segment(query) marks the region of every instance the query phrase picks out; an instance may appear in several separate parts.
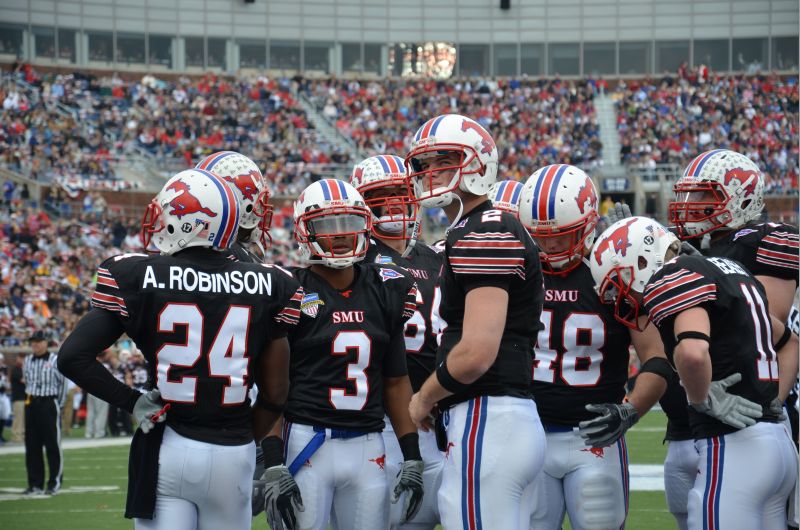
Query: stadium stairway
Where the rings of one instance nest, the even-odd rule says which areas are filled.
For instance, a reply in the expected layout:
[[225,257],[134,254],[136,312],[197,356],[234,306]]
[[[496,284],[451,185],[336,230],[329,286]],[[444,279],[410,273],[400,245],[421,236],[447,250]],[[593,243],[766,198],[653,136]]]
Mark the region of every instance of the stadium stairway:
[[362,159],[366,157],[358,148],[354,141],[340,132],[336,126],[325,118],[316,108],[304,93],[298,93],[297,96],[300,105],[305,112],[309,123],[313,125],[318,134],[327,142],[332,146],[337,147],[346,153],[349,153],[353,159]]
[[596,111],[600,135],[603,147],[603,162],[605,167],[611,167],[620,165],[620,145],[619,134],[616,127],[617,121],[617,113],[614,100],[606,94],[598,96],[594,100],[594,104]]

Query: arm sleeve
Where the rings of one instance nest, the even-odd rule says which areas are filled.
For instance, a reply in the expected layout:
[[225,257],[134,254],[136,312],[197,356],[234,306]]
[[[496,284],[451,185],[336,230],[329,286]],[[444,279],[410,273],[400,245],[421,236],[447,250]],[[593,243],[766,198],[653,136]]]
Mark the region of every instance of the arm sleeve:
[[791,279],[797,282],[800,259],[800,235],[795,228],[792,232],[789,226],[784,226],[769,233],[760,240],[756,252],[756,262],[761,270],[752,271],[753,273],[785,279]]
[[696,272],[680,267],[673,269],[663,269],[665,274],[661,275],[659,279],[647,285],[644,292],[644,306],[653,322],[657,325],[665,318],[676,315],[682,311],[707,302],[717,300],[717,291],[716,284],[706,277]]
[[467,292],[475,288],[489,286],[502,288],[508,292],[515,276],[525,279],[525,261],[526,247],[516,234],[501,223],[498,227],[482,226],[462,236],[452,244],[447,258],[451,269],[458,280]]
[[58,354],[58,368],[60,372],[73,381],[85,391],[107,402],[125,410],[131,412],[136,401],[141,394],[116,379],[95,357],[113,344],[123,332],[122,324],[112,311],[94,308],[80,320],[71,334],[67,337]]

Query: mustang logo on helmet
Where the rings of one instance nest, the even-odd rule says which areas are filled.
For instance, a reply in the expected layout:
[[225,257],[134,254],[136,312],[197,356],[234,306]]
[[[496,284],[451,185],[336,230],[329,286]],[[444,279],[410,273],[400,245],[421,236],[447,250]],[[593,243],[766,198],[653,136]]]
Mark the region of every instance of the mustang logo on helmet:
[[491,154],[496,147],[493,138],[480,126],[471,120],[463,119],[460,131],[465,132],[470,129],[474,130],[482,138],[481,145],[482,147],[481,152],[485,154]]
[[245,199],[253,201],[258,190],[254,183],[257,180],[261,177],[257,171],[251,170],[250,172],[233,176],[223,176],[224,180],[235,185]]
[[581,214],[584,214],[587,201],[588,201],[590,207],[596,210],[597,202],[597,197],[594,191],[594,188],[590,179],[586,178],[584,185],[579,190],[576,200]]
[[363,178],[363,171],[364,173],[363,167],[359,166],[355,168],[351,179],[355,186],[357,187],[358,183],[360,183],[362,178]]
[[176,215],[179,220],[182,216],[197,213],[202,213],[215,218],[217,214],[201,204],[198,198],[191,194],[189,185],[181,180],[177,180],[166,188],[180,193],[168,203],[172,210],[169,215]]
[[607,250],[612,248],[615,253],[619,253],[623,256],[626,256],[627,248],[631,246],[629,239],[629,227],[637,220],[634,218],[615,229],[612,233],[605,237],[598,243],[594,253],[595,259],[599,265],[602,265],[602,254]]
[[[744,188],[745,196],[750,196],[754,194],[758,181],[758,173],[753,170],[746,170],[742,168],[729,169],[724,175],[723,182],[725,186],[729,186],[732,180],[737,180]],[[750,180],[748,184],[748,179]]]

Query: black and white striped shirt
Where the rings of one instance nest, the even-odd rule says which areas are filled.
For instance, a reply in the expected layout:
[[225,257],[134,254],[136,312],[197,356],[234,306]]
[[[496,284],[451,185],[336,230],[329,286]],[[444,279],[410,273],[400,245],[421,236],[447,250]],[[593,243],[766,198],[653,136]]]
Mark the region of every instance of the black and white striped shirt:
[[32,354],[26,357],[23,362],[23,376],[25,380],[26,392],[29,396],[38,397],[55,397],[60,403],[64,403],[66,396],[67,387],[65,378],[59,371],[57,367],[57,355],[51,352],[39,357]]

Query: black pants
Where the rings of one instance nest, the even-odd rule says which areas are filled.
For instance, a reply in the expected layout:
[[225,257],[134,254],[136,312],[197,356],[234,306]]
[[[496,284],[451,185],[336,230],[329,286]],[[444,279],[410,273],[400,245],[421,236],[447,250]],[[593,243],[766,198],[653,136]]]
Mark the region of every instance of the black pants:
[[25,457],[29,487],[44,489],[44,469],[43,446],[46,451],[49,470],[48,488],[56,489],[60,488],[62,479],[62,467],[60,421],[60,412],[56,397],[42,398],[33,397],[25,408]]

